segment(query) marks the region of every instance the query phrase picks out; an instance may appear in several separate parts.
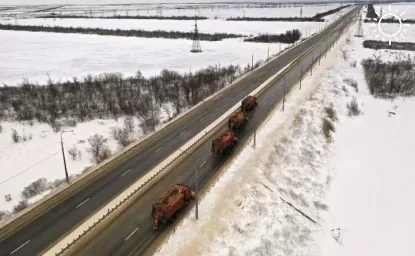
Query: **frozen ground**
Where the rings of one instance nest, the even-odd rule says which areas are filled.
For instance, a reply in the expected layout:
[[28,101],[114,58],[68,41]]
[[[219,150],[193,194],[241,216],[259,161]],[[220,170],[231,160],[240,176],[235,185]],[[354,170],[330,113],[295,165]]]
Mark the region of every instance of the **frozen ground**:
[[[414,191],[413,156],[415,152],[415,138],[412,134],[415,128],[414,116],[415,102],[413,98],[390,101],[375,98],[368,93],[360,61],[375,54],[386,60],[396,59],[395,54],[405,55],[409,52],[377,51],[362,48],[363,39],[353,37],[356,27],[352,28],[341,42],[316,71],[313,77],[308,76],[303,83],[303,90],[294,92],[287,100],[288,106],[284,112],[279,108],[264,128],[257,134],[257,149],[247,146],[200,202],[198,222],[192,215],[186,217],[156,255],[174,254],[201,255],[345,255],[415,255],[415,247],[413,243],[415,221],[412,217],[415,212],[415,205],[410,198]],[[324,108],[332,104],[338,115],[332,143],[327,144],[321,130]],[[364,114],[353,118],[347,115],[346,104],[356,95]],[[280,198],[287,200],[321,225],[316,225],[285,204]],[[353,78],[360,84],[358,93],[342,81],[346,78]],[[388,111],[393,111],[397,115],[388,115]],[[353,68],[354,60],[359,63]]]
[[[21,82],[24,77],[40,83],[45,83],[50,75],[53,80],[60,79],[71,79],[75,76],[83,77],[89,74],[100,74],[106,72],[120,72],[126,75],[131,75],[139,70],[146,76],[158,74],[163,68],[176,70],[182,72],[189,72],[190,68],[194,71],[212,65],[225,65],[236,64],[244,66],[251,62],[251,55],[253,50],[260,49],[254,53],[254,61],[266,59],[267,55],[268,44],[242,42],[238,39],[225,40],[218,42],[200,42],[203,52],[196,54],[190,53],[192,41],[188,40],[178,40],[135,38],[89,35],[78,35],[8,31],[0,31],[2,42],[0,64],[0,84],[14,85]],[[279,44],[270,44],[270,55],[279,53]],[[283,44],[281,50],[287,46]]]
[[[31,11],[45,9],[54,6],[35,6],[31,7],[25,6],[13,6],[15,9],[7,10],[0,10],[0,16],[11,17],[16,14],[20,16],[31,17],[34,15],[42,15],[53,12],[60,14],[70,14],[85,15],[85,12],[93,11],[92,15],[99,15],[110,16],[114,15],[114,9],[118,15],[133,15],[153,15],[176,16],[180,15],[193,16],[197,15],[212,18],[225,19],[231,16],[268,17],[291,17],[300,16],[300,6],[287,5],[280,8],[277,6],[270,7],[270,5],[257,3],[240,3],[238,4],[162,4],[162,13],[160,13],[159,4],[133,5],[68,5],[58,9],[45,12],[35,13],[28,13]],[[307,5],[303,7],[303,16],[311,16],[341,6],[338,4],[326,4],[324,5]]]
[[[120,29],[127,30],[132,29],[155,30],[178,31],[189,32],[193,31],[195,22],[190,20],[143,20],[109,19],[55,19],[23,19],[18,21],[18,25],[35,25],[52,26],[75,27],[101,28],[110,29]],[[231,33],[242,34],[247,36],[268,33],[277,34],[286,32],[287,30],[298,29],[305,35],[306,33],[315,32],[319,25],[323,27],[324,23],[312,22],[258,22],[236,21],[231,21],[208,19],[210,20],[202,20],[198,21],[199,32],[204,33]],[[14,24],[15,20],[0,21],[4,24],[7,23]]]
[[[410,3],[407,3],[403,2],[403,3],[383,4],[378,4],[374,5],[375,10],[378,15],[380,15],[380,11],[381,7],[383,10],[383,14],[388,13],[393,13],[398,15],[399,17],[404,11],[404,13],[403,17],[406,18],[415,19],[415,5]],[[391,6],[391,10],[389,10],[389,6]],[[387,17],[390,18],[392,17]]]

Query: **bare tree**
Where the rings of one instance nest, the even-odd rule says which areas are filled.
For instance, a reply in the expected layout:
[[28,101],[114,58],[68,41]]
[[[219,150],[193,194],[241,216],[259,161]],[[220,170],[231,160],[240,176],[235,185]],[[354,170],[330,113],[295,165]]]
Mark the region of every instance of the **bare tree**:
[[17,213],[22,211],[23,210],[28,207],[28,202],[27,200],[24,200],[20,201],[15,207],[14,205],[13,212],[13,213]]
[[72,147],[68,149],[68,153],[71,155],[72,159],[72,160],[76,160],[77,157],[79,152],[80,152],[77,148],[76,144],[75,146],[74,144]]
[[17,143],[19,142],[21,138],[17,131],[18,130],[12,129],[12,136],[11,134],[13,142]]
[[113,128],[111,132],[113,137],[121,147],[124,147],[130,144],[132,140],[131,137],[131,133],[128,128],[124,127],[126,128]]
[[135,127],[133,126],[135,126],[133,117],[129,116],[127,116],[124,121],[124,126],[127,131],[128,129],[128,132],[134,132]]
[[137,110],[138,114],[138,118],[142,121],[140,124],[140,126],[145,134],[155,131],[156,126],[160,123],[159,114],[160,116],[160,107],[156,104],[154,104],[153,97],[148,94],[144,95],[143,94],[142,100],[139,105]]
[[94,135],[88,138],[88,143],[89,141],[90,147],[86,150],[91,154],[92,158],[92,162],[93,161],[98,164],[104,160],[111,155],[111,153],[107,145],[106,146],[107,141],[108,140],[101,135],[97,134]]

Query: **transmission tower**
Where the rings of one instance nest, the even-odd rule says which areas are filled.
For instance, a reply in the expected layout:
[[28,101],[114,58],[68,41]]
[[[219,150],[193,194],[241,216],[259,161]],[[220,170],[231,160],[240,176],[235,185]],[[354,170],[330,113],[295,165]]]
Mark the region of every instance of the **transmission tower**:
[[357,37],[363,37],[363,33],[362,22],[362,14],[360,13],[359,17],[359,21],[357,31],[355,35]]
[[194,28],[195,26],[194,34],[194,38],[193,40],[191,52],[194,53],[202,52],[200,44],[199,36],[198,31],[197,23],[197,19],[195,19],[195,23]]
[[383,10],[381,6],[380,9],[380,13],[379,17],[382,17],[383,13]]
[[301,5],[300,10],[300,18],[301,18],[303,14],[303,9]]

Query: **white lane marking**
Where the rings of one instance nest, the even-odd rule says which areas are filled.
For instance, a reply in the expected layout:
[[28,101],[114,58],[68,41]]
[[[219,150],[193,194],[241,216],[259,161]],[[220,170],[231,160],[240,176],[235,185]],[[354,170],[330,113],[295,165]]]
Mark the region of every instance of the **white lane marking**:
[[31,241],[29,240],[27,241],[16,249],[10,253],[10,255],[14,253],[20,249],[28,243]]
[[266,100],[263,104],[264,107],[267,103],[267,102]]
[[179,136],[185,133],[185,131],[184,131],[180,133]]
[[130,169],[128,170],[121,175],[122,176],[123,176],[130,172],[132,170]]
[[153,153],[156,153],[162,149],[163,148],[160,148],[158,149]]
[[140,228],[138,227],[131,233],[130,234],[125,240],[126,241]]
[[198,167],[200,168],[207,162],[205,161]]
[[87,199],[81,203],[77,206],[75,207],[78,208],[88,201],[90,198]]
[[202,117],[199,121],[205,120],[204,119],[204,117]]

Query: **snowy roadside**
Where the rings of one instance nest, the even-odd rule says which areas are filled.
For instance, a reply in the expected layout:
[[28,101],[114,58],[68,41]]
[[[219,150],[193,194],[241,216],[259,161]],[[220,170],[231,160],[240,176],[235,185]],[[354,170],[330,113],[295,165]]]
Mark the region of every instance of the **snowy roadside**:
[[[321,66],[316,66],[312,76],[304,78],[302,90],[295,89],[288,99],[284,113],[279,107],[268,123],[257,135],[257,146],[255,150],[250,146],[246,147],[200,202],[198,222],[194,219],[193,215],[186,217],[160,249],[156,255],[172,254],[177,255],[308,255],[313,244],[312,233],[326,231],[305,218],[292,208],[283,202],[280,197],[291,203],[317,221],[321,222],[320,213],[328,208],[323,202],[325,192],[331,180],[331,170],[325,167],[323,161],[329,154],[327,142],[321,130],[324,108],[329,106],[333,102],[326,96],[331,93],[333,84],[324,82],[334,76],[332,72],[328,72],[336,63],[340,54],[333,51],[327,54],[327,59],[323,60]],[[338,42],[344,45],[344,38]],[[340,49],[338,44],[334,49]]]
[[[186,217],[159,249],[157,255],[171,254],[176,255],[345,255],[414,255],[415,249],[413,242],[415,221],[412,217],[415,212],[415,204],[408,198],[414,191],[415,175],[413,171],[413,158],[415,154],[414,119],[415,100],[411,98],[398,98],[391,100],[376,99],[369,93],[360,61],[375,55],[388,62],[408,56],[415,56],[413,52],[364,49],[362,41],[374,35],[366,32],[364,38],[353,37],[357,27],[352,27],[320,67],[315,68],[316,75],[305,79],[303,85],[304,90],[295,92],[287,101],[289,106],[284,113],[278,110],[257,137],[257,149],[247,146],[200,202],[198,222],[192,215]],[[337,117],[331,143],[327,143],[322,131],[323,119],[327,114],[325,107],[333,106]],[[346,106],[355,96],[363,113],[358,116],[350,117]],[[291,203],[319,224],[316,225],[283,202],[281,198]],[[349,85],[353,79],[358,83],[358,91]],[[365,31],[369,30],[365,23]]]

